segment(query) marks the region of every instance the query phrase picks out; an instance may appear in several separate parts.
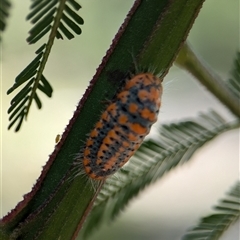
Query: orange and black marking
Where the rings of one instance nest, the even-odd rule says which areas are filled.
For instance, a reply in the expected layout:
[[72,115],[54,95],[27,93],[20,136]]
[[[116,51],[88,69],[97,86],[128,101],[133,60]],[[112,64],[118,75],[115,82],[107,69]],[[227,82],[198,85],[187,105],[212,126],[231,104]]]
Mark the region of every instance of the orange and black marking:
[[144,138],[149,132],[152,124],[156,122],[161,102],[162,89],[161,80],[157,77],[150,73],[141,73],[126,81],[126,82],[121,91],[117,94],[115,99],[113,100],[102,114],[100,120],[96,123],[95,127],[91,132],[83,152],[83,165],[88,176],[93,179],[101,180],[113,174],[121,167],[125,164],[138,148],[142,142]]

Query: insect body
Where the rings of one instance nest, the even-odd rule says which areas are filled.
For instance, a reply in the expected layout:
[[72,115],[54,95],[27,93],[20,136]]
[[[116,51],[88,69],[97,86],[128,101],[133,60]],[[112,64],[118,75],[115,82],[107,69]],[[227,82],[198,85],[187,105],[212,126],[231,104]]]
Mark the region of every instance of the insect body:
[[156,122],[161,102],[162,88],[160,79],[150,73],[142,73],[135,76],[131,79],[127,80],[122,90],[118,93],[113,101],[109,105],[106,110],[102,113],[101,117],[90,134],[83,152],[83,164],[86,172],[90,178],[101,180],[116,172],[121,167],[125,164],[138,148],[147,134],[148,134],[153,123]]

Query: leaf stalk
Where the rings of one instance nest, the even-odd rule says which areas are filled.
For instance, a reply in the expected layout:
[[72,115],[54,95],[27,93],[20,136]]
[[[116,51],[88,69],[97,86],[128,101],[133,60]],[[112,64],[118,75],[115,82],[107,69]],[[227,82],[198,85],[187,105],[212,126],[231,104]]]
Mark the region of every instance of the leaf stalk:
[[194,52],[186,42],[180,51],[178,56],[175,61],[175,64],[191,73],[196,79],[200,82],[231,111],[234,115],[240,118],[240,108],[239,99],[231,91],[222,79],[209,68],[203,61],[203,60],[196,56]]

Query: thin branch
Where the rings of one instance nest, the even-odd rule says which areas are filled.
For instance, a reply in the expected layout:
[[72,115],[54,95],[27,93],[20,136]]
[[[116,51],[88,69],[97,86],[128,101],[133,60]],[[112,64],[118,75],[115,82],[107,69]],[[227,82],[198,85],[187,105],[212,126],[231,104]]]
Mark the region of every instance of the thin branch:
[[239,100],[231,91],[220,77],[213,73],[213,70],[210,70],[204,63],[201,59],[197,57],[188,44],[185,44],[182,48],[175,62],[176,64],[177,65],[185,69],[191,73],[194,76],[212,93],[225,105],[226,105],[231,112],[239,118],[240,118],[240,109]]

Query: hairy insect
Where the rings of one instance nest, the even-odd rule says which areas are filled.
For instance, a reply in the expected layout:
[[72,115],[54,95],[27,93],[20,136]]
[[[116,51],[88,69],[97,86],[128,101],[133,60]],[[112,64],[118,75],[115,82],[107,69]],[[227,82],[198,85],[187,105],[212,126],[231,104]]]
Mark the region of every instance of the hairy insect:
[[136,75],[130,79],[126,80],[125,84],[121,90],[111,102],[101,116],[99,121],[95,125],[88,138],[85,146],[83,150],[83,164],[86,174],[92,179],[103,180],[107,177],[113,174],[126,163],[138,148],[142,142],[144,138],[149,132],[152,124],[156,122],[161,102],[162,89],[161,80],[157,77],[150,73],[142,73]]

